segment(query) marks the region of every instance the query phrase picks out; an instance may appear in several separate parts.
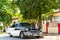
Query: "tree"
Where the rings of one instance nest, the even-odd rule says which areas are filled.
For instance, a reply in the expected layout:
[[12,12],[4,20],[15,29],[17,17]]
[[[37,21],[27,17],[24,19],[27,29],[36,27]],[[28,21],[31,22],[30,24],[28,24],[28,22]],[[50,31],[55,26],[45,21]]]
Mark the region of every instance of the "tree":
[[12,16],[8,13],[4,7],[7,5],[8,5],[8,1],[6,0],[0,0],[0,22],[4,22],[2,23],[6,25],[5,26],[11,23],[11,20]]
[[17,0],[16,4],[20,9],[21,13],[22,13],[24,18],[29,19],[38,19],[40,21],[38,21],[40,25],[39,24],[40,28],[42,25],[41,21],[42,17],[41,17],[43,13],[45,13],[49,12],[53,9],[57,9],[58,7],[58,2],[56,2],[60,0]]
[[18,8],[14,5],[13,4],[11,0],[0,0],[0,21],[4,23],[5,25],[9,25],[12,21],[12,16],[15,16],[16,13],[18,13]]
[[4,22],[2,23],[6,25],[5,26],[9,25],[12,21],[12,16],[9,14],[4,10],[2,10],[4,11],[0,10],[0,22]]

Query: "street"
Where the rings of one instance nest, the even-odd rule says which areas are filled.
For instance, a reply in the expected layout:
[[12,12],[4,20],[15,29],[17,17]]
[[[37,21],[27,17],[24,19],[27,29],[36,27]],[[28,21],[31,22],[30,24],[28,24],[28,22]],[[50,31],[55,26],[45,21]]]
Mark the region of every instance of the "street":
[[45,38],[39,38],[31,39],[33,38],[25,39],[21,39],[18,37],[9,37],[9,35],[5,33],[1,34],[0,35],[0,40],[60,40],[59,37],[60,39],[60,35],[49,35],[43,37]]

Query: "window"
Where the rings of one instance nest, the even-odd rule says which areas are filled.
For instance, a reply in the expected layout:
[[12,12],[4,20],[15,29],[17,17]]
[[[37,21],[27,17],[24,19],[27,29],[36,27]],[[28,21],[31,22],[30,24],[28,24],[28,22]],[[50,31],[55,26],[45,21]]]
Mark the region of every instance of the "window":
[[19,24],[14,24],[10,27],[17,27],[18,25]]
[[31,26],[31,24],[27,23],[20,23],[19,26],[23,26],[23,27],[27,26]]
[[58,17],[54,17],[54,21],[57,22],[59,22],[60,20],[60,16],[56,16]]

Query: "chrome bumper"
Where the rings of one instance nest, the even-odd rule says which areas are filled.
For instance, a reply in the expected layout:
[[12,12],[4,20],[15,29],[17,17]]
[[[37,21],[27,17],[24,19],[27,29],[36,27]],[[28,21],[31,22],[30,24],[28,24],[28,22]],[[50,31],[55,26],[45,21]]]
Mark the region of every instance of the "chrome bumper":
[[23,33],[27,36],[42,36],[44,34],[42,32],[38,33],[34,33],[26,32],[27,33]]

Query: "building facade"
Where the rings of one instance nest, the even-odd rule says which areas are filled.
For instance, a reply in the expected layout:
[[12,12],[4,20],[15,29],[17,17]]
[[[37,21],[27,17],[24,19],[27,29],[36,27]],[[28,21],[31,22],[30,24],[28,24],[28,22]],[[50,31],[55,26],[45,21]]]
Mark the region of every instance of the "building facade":
[[53,13],[52,22],[47,23],[43,25],[43,29],[42,27],[43,32],[48,33],[55,33],[60,34],[60,11],[56,12]]

